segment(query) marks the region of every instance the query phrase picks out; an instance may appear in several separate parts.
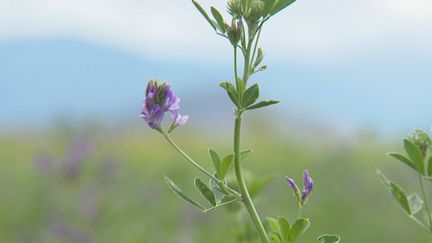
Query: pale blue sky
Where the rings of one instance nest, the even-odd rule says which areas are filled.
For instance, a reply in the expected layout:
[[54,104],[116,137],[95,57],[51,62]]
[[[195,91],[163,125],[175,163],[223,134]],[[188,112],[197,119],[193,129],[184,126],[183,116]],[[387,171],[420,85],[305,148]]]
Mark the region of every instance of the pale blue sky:
[[[217,85],[219,81],[232,78],[229,45],[213,34],[187,0],[183,3],[168,1],[57,1],[14,1],[0,0],[0,9],[6,9],[5,14],[0,14],[0,109],[2,113],[0,120],[1,126],[22,125],[28,126],[46,124],[56,117],[71,114],[78,117],[93,116],[114,119],[133,119],[141,99],[146,80],[150,78],[169,79],[188,106],[196,101],[208,96],[210,105],[225,97]],[[415,127],[428,128],[432,120],[430,109],[432,102],[432,46],[432,3],[422,0],[416,0],[410,4],[403,1],[351,1],[332,0],[324,4],[315,0],[304,0],[294,4],[292,8],[269,22],[262,44],[267,55],[265,61],[270,66],[269,70],[257,76],[264,97],[280,99],[282,103],[275,111],[283,114],[310,117],[319,121],[329,122],[351,129],[369,126],[388,132],[405,133]],[[218,0],[203,3],[221,5]],[[27,2],[23,6],[16,2]],[[186,107],[189,112],[194,107]]]

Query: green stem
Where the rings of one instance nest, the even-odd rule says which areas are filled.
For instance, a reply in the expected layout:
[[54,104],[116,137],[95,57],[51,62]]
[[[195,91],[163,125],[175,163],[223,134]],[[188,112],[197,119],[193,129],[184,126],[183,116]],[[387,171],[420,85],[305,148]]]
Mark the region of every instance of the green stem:
[[[168,134],[161,130],[160,131],[164,137],[174,149],[182,155],[185,159],[202,172],[212,179],[217,182],[221,182],[220,180],[213,175],[208,171],[201,166],[186,154],[170,137]],[[225,188],[235,195],[237,198],[241,198],[241,196],[238,192],[231,188],[226,185],[225,184]]]
[[426,208],[428,216],[428,221],[429,231],[432,232],[432,222],[431,213],[429,205],[429,199],[426,194],[425,191],[424,186],[423,179],[421,174],[419,174],[419,181],[423,198],[423,199],[425,203]]
[[234,67],[235,81],[237,90],[240,90],[240,80],[238,80],[237,62],[237,48],[238,47],[234,46]]
[[260,37],[262,28],[259,28],[256,41],[255,42],[254,48],[251,60],[254,60],[255,58],[256,53],[258,44]]
[[409,217],[422,227],[427,231],[429,231],[429,228],[426,226],[415,217],[416,216],[410,215]]
[[[250,39],[247,46],[246,51],[247,49],[246,54],[244,57],[244,64],[243,81],[244,87],[248,86],[247,85],[247,82],[249,78],[250,64],[250,60],[251,48],[253,43],[253,39]],[[243,91],[242,89],[240,93],[244,92]]]
[[302,208],[303,210],[302,206],[300,206],[298,211],[298,215],[297,218],[300,219],[302,214]]
[[241,167],[240,162],[240,141],[241,119],[241,113],[239,110],[235,120],[234,139],[234,157],[235,169],[236,177],[242,198],[248,212],[261,240],[264,243],[268,243],[270,242],[266,232],[257,212],[250,196],[243,176]]

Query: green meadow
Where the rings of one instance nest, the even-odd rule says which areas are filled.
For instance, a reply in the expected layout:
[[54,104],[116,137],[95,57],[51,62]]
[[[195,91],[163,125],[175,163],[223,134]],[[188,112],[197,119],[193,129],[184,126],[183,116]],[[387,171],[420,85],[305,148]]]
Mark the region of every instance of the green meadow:
[[[163,178],[166,174],[188,194],[205,205],[205,200],[194,189],[192,181],[195,177],[208,180],[173,151],[161,136],[150,130],[144,123],[138,128],[101,128],[88,125],[74,129],[56,128],[40,131],[3,132],[0,138],[0,159],[2,167],[0,171],[0,242],[39,242],[43,243],[60,242],[122,242],[201,243],[238,242],[239,236],[248,229],[249,219],[240,211],[235,211],[235,205],[227,208],[220,208],[205,214],[177,197],[165,186]],[[386,152],[403,150],[398,139],[378,138],[364,132],[344,139],[327,135],[306,138],[288,133],[282,135],[267,128],[260,127],[245,129],[242,148],[254,148],[254,152],[243,163],[244,170],[257,172],[248,176],[248,182],[272,177],[269,185],[255,197],[256,207],[261,215],[276,217],[281,214],[291,220],[295,219],[297,212],[295,200],[283,178],[286,174],[300,182],[303,169],[309,169],[315,182],[314,190],[302,216],[309,217],[312,223],[309,231],[298,241],[306,243],[317,242],[316,237],[323,233],[337,233],[345,243],[415,243],[432,242],[431,237],[406,216],[404,212],[388,193],[377,176],[376,170],[380,169],[390,178],[402,185],[408,194],[414,192],[417,182],[411,180],[410,171],[399,162],[386,156]],[[204,167],[211,169],[211,163],[206,149],[210,147],[221,153],[230,153],[231,138],[227,139],[205,131],[192,132],[186,128],[177,130],[173,137],[177,143]]]

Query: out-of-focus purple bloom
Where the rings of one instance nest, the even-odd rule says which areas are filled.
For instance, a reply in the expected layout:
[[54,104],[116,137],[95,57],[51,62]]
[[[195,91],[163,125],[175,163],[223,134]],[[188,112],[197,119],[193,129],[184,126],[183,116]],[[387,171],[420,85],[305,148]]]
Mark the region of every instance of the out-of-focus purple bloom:
[[285,179],[286,179],[288,184],[292,189],[294,193],[299,204],[299,205],[303,206],[307,201],[312,191],[313,187],[313,181],[308,170],[304,170],[303,177],[304,183],[304,187],[301,193],[299,188],[293,179],[290,178],[286,176]]
[[72,179],[78,176],[79,173],[83,163],[85,159],[88,155],[90,152],[90,146],[87,141],[82,140],[78,140],[72,144],[66,156],[65,155],[65,160],[63,166],[63,174],[66,180],[67,179]]
[[175,127],[183,125],[187,122],[188,118],[187,116],[181,116],[178,111],[180,107],[180,98],[178,98],[167,83],[161,83],[150,80],[147,84],[146,93],[145,99],[142,104],[140,117],[153,129],[160,129],[161,123],[163,120],[165,112],[170,112],[171,116],[173,120],[171,127]]
[[51,158],[48,154],[38,154],[35,158],[36,165],[38,170],[42,173],[46,173],[52,170],[53,164],[52,156]]

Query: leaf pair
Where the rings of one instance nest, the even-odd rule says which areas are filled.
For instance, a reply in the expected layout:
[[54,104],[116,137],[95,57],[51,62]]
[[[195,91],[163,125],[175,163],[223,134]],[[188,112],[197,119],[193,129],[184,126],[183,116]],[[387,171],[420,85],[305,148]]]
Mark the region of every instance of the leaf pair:
[[[219,179],[224,180],[227,174],[234,166],[234,155],[232,154],[225,155],[221,160],[221,158],[214,150],[210,149],[209,150],[209,154],[211,159],[213,163],[213,165],[216,171],[216,174]],[[240,159],[244,159],[245,158],[253,151],[252,149],[248,149],[240,152]]]
[[194,179],[194,184],[196,188],[209,203],[211,206],[210,208],[206,208],[199,203],[192,199],[183,192],[169,177],[165,177],[165,181],[168,187],[178,196],[192,205],[200,209],[204,212],[210,211],[218,207],[226,205],[237,201],[237,199],[228,196],[223,192],[221,190],[215,181],[211,179],[209,185],[211,186],[208,186],[204,183],[198,178]]
[[293,243],[309,228],[310,224],[309,219],[299,219],[291,226],[286,218],[282,217],[278,217],[278,219],[273,218],[269,217],[266,220],[268,232],[273,242],[278,243]]
[[237,91],[234,85],[228,81],[220,83],[220,86],[225,89],[229,97],[233,103],[237,108],[244,108],[247,110],[257,109],[279,103],[279,101],[269,100],[265,101],[261,101],[257,103],[255,103],[259,96],[259,88],[258,84],[255,84],[250,87],[244,91],[241,101],[239,100],[239,96]]
[[423,201],[416,193],[406,196],[406,195],[401,187],[394,182],[389,180],[379,171],[378,170],[378,174],[389,192],[399,204],[405,211],[408,215],[412,216],[416,214],[422,210],[424,202]]
[[223,34],[226,32],[226,27],[225,22],[222,16],[218,10],[216,8],[212,7],[211,8],[211,12],[215,20],[211,19],[204,9],[195,1],[193,0],[192,1],[194,5],[201,14],[207,21],[215,31],[219,31],[222,35]]
[[431,176],[432,174],[432,156],[430,157],[428,161],[427,166],[425,166],[425,163],[424,158],[420,150],[417,145],[405,138],[403,142],[405,151],[407,153],[408,157],[405,156],[399,153],[389,153],[389,155],[397,159],[405,164],[419,173],[423,175]]

